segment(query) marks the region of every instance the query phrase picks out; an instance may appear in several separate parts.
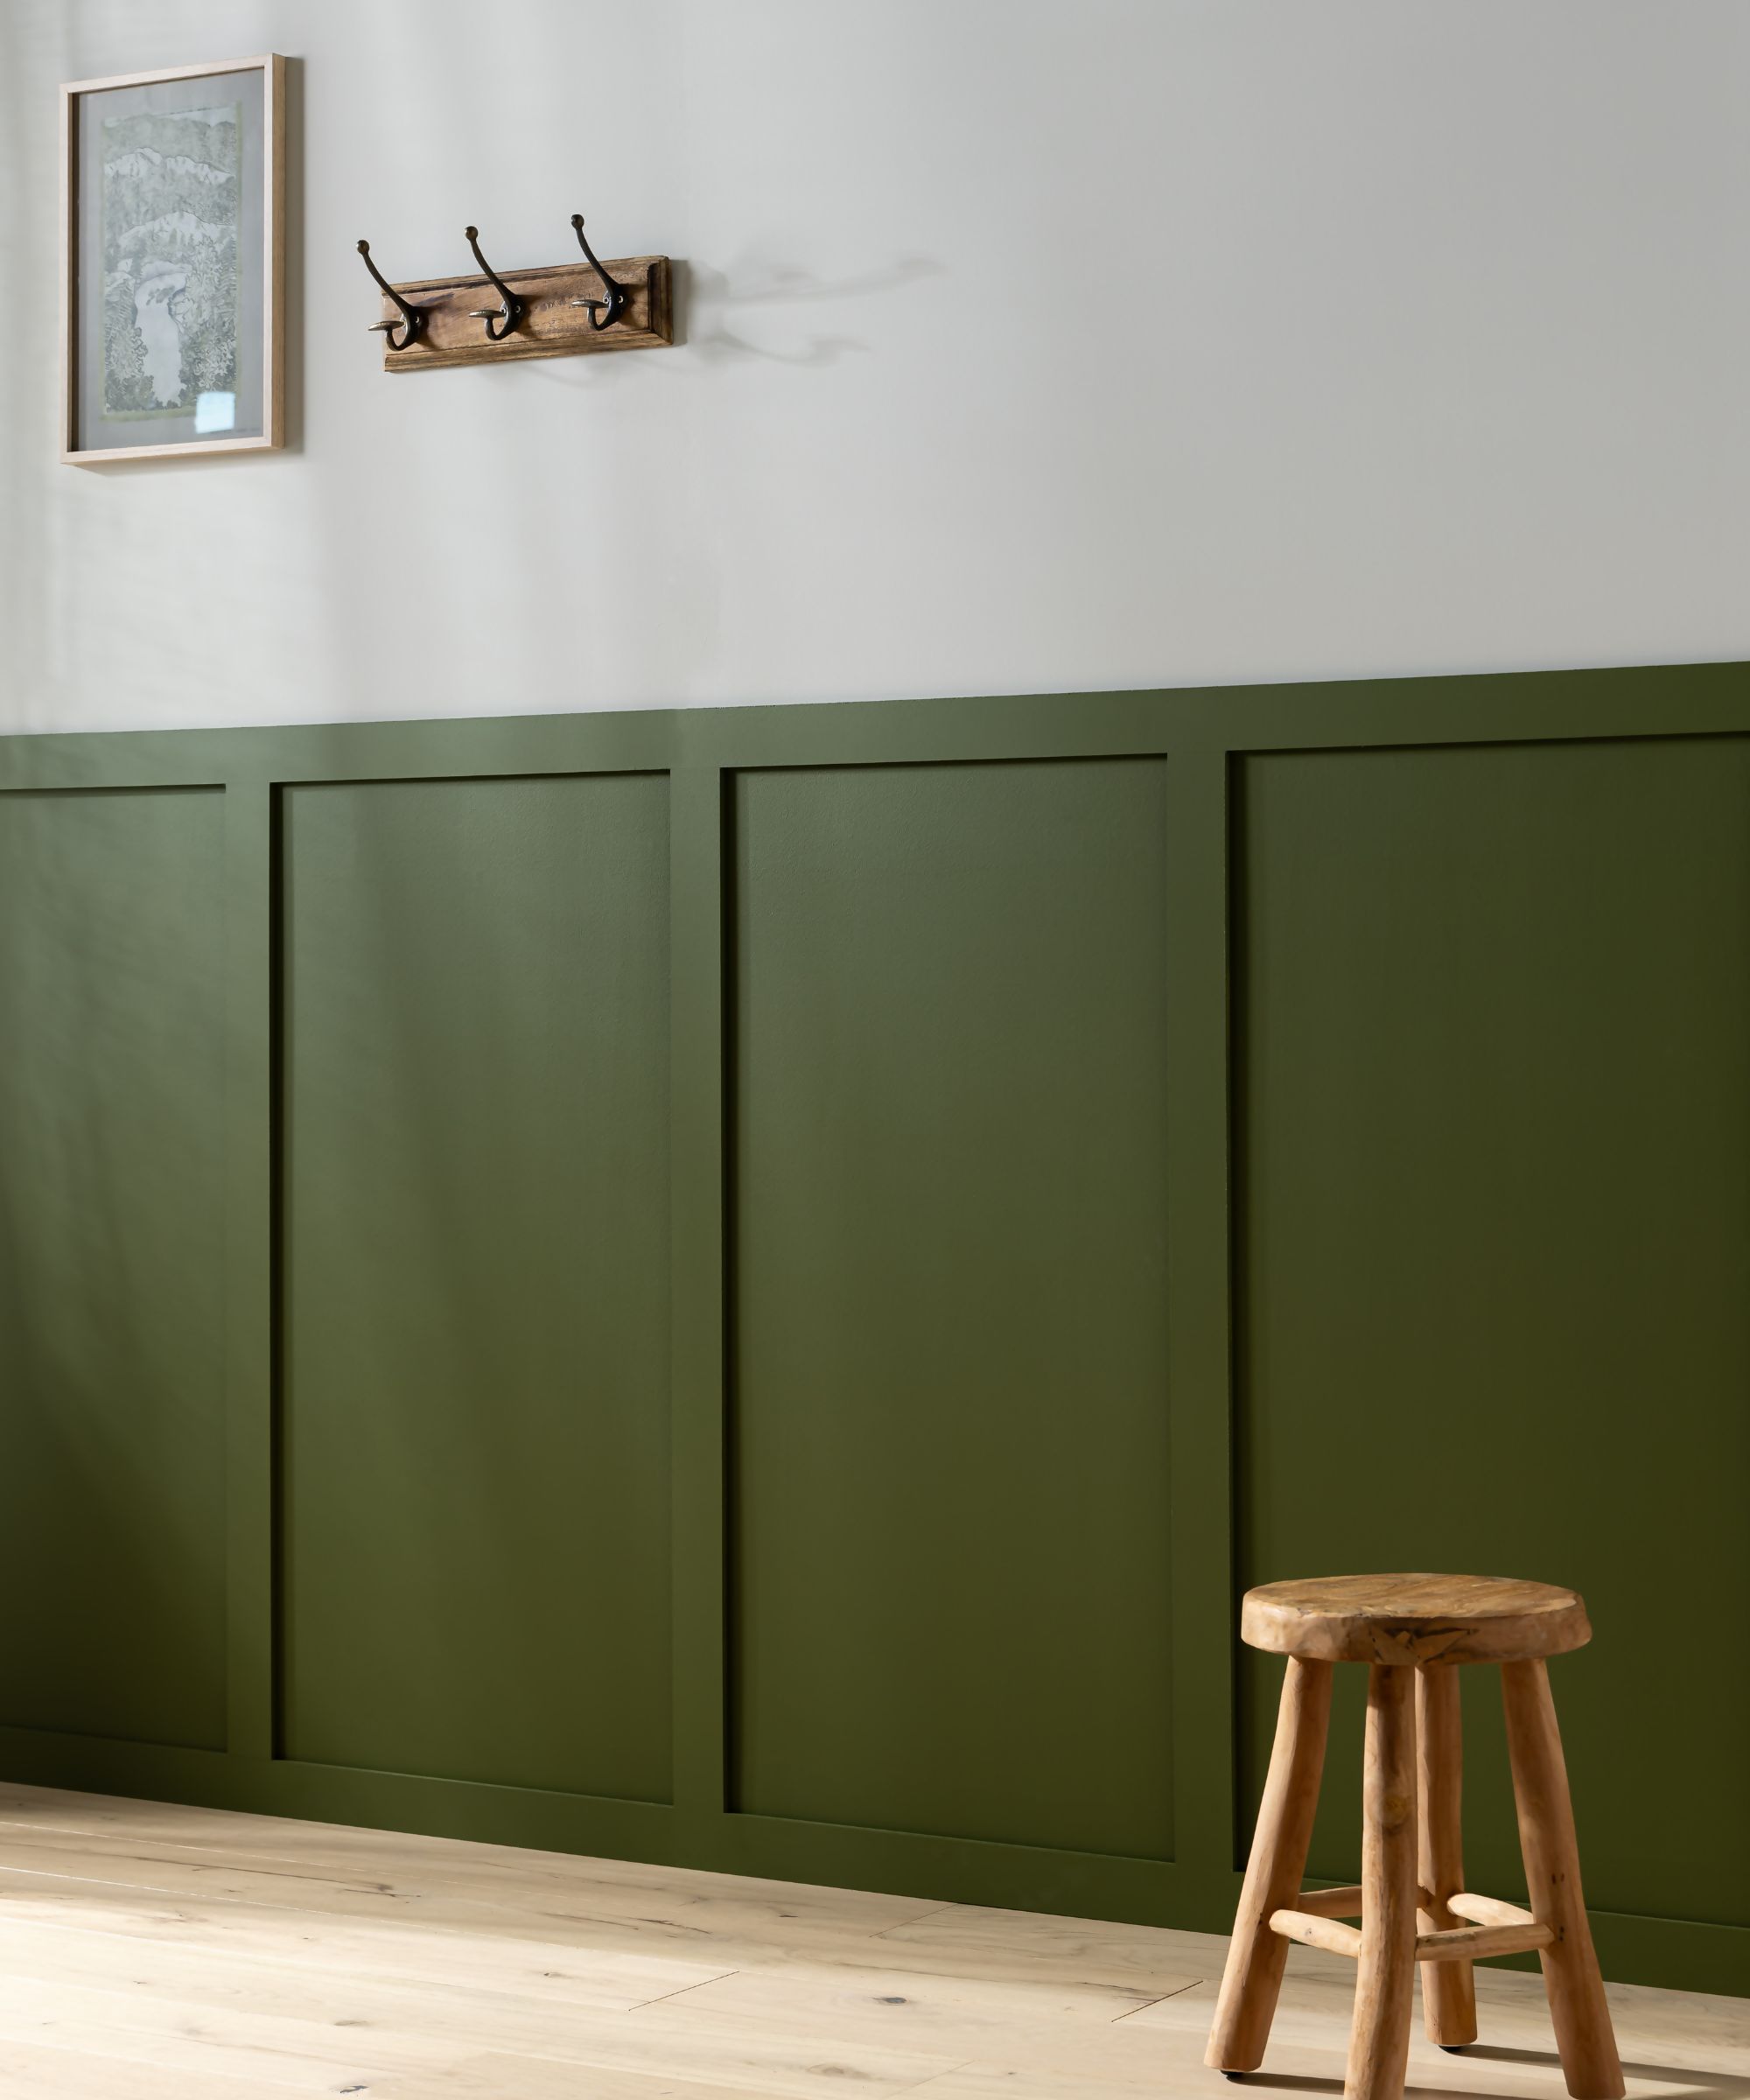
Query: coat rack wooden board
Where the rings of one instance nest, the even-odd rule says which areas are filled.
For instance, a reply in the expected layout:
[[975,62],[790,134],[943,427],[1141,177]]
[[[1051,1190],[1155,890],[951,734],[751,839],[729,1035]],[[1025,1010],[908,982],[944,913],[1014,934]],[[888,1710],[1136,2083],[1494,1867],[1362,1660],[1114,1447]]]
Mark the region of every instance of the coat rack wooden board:
[[[500,298],[490,279],[480,275],[398,284],[394,289],[427,316],[422,332],[404,349],[384,348],[383,370],[402,372],[656,346],[672,342],[669,259],[660,256],[608,261],[606,270],[627,294],[625,308],[612,327],[593,330],[589,308],[570,302],[601,298],[603,279],[585,262],[500,274],[502,282],[525,303],[519,326],[499,341],[486,340],[482,322],[472,310],[498,307]],[[398,308],[385,296],[381,312],[385,322],[398,320]]]

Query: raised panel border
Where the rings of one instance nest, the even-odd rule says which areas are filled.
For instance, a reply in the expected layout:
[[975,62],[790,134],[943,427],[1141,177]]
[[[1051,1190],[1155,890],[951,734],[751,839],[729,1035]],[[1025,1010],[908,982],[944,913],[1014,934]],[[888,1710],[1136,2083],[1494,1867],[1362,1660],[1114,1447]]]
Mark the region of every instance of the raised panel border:
[[[561,1822],[579,1814],[586,1828],[623,1809],[634,1817],[628,1827],[648,1831],[670,1814],[674,1801],[475,1781],[295,1757],[286,1749],[281,1441],[283,1418],[284,1299],[281,1242],[284,1133],[284,1040],[282,999],[287,794],[298,788],[448,784],[528,779],[580,780],[606,775],[648,778],[664,784],[670,862],[674,862],[673,773],[664,766],[639,760],[634,744],[629,763],[478,766],[461,771],[391,766],[358,773],[345,770],[258,783],[265,797],[266,828],[251,830],[238,872],[242,883],[264,882],[248,900],[251,914],[265,914],[270,928],[263,954],[267,976],[248,1011],[268,1018],[265,1058],[259,1040],[239,1043],[239,1092],[261,1084],[269,1141],[261,1189],[270,1212],[268,1242],[248,1274],[265,1296],[251,1302],[248,1278],[237,1298],[253,1317],[248,1339],[251,1367],[268,1355],[270,1395],[251,1394],[239,1410],[246,1427],[268,1423],[262,1449],[246,1446],[236,1493],[233,1542],[240,1571],[234,1591],[249,1607],[233,1620],[234,1649],[249,1676],[247,1707],[239,1726],[250,1753],[320,1790],[332,1781],[334,1797],[373,1802],[410,1788],[409,1798],[450,1801],[454,1788],[477,1789],[521,1828],[527,1802],[542,1802]],[[671,1522],[671,1558],[677,1570],[683,1557],[680,1532]],[[670,906],[671,1001],[680,976],[672,963],[675,914]],[[361,1814],[344,1818],[394,1829],[396,1822]],[[671,1019],[673,1045],[684,1039]],[[625,1856],[647,1857],[635,1844]],[[671,1416],[680,1411],[671,1391]]]
[[[1230,760],[1252,752],[1741,734],[1750,731],[1750,663],[1715,663],[1300,684],[274,728],[38,735],[0,738],[0,791],[204,785],[228,790],[230,1199],[236,1225],[230,1253],[231,1742],[224,1754],[0,1729],[0,1769],[30,1781],[861,1886],[925,1896],[1225,1931],[1236,1901],[1230,1340],[1228,809]],[[1175,1746],[1180,1858],[1168,1866],[726,1814],[724,1806],[724,871],[725,776],[741,768],[1081,756],[1169,757],[1169,934],[1176,960],[1168,1041],[1176,1090],[1169,1124],[1174,1469],[1197,1503],[1175,1544]],[[272,1757],[271,1502],[273,789],[292,782],[622,770],[671,774],[676,1754],[673,1808],[296,1765]],[[1627,1980],[1750,1994],[1750,1928],[1596,1913],[1592,1922],[1607,1975]]]
[[[227,1079],[231,1079],[236,1007],[236,961],[232,944],[233,920],[229,908],[234,864],[232,851],[234,807],[224,778],[135,778],[126,767],[116,777],[104,766],[88,778],[75,767],[76,777],[9,780],[0,760],[0,796],[78,799],[113,794],[189,794],[218,798],[223,834],[222,875],[228,900],[224,918],[222,974]],[[236,1185],[232,1111],[236,1103],[228,1102],[220,1223],[228,1256],[224,1369],[226,1468],[228,1484],[235,1477],[237,1415],[232,1344],[229,1256],[237,1238],[247,1238],[252,1214],[248,1194]],[[0,1726],[0,1736],[53,1744],[91,1744],[102,1755],[109,1746],[135,1748],[131,1740],[89,1732],[66,1731],[18,1723]],[[225,1581],[228,1614],[225,1657],[228,1741],[235,1719],[228,1706],[234,1679],[234,1625],[236,1571],[232,1536],[228,1533]],[[138,1746],[173,1758],[212,1758],[224,1754],[206,1747],[153,1740]],[[227,1487],[228,1523],[234,1514],[234,1502]],[[0,737],[0,752],[18,739]]]

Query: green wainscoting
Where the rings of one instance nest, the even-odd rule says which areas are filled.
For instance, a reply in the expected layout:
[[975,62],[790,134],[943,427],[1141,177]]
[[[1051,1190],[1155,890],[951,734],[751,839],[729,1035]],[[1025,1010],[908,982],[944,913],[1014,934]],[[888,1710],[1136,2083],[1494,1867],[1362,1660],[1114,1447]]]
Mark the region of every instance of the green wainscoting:
[[[1750,667],[1726,665],[1210,690],[0,740],[0,1744],[5,1776],[994,1903],[1223,1929],[1231,1914],[1278,1670],[1236,1648],[1236,1596],[1247,1581],[1372,1566],[1452,1566],[1573,1580],[1589,1595],[1599,1638],[1556,1668],[1600,1953],[1614,1977],[1750,1992]],[[1492,1673],[1467,1675],[1471,1878],[1509,1897],[1519,1884]],[[1343,1675],[1314,1870],[1354,1877],[1361,1672]]]
[[159,1744],[223,1748],[226,1738],[226,1542],[223,1279],[225,1037],[221,797],[204,791],[10,795],[0,807],[0,1583],[6,1597],[0,1719],[13,1726]]
[[668,1144],[668,838],[666,781],[627,775],[290,787],[282,798],[279,1743],[296,1760],[659,1802],[670,1795]]
[[[1750,1860],[1750,1685],[1722,1656],[1717,1600],[1750,1592],[1750,742],[1694,738],[1272,756],[1246,760],[1240,774],[1239,1177],[1241,1573],[1249,1581],[1317,1562],[1334,1539],[1365,1537],[1372,1561],[1467,1560],[1581,1588],[1597,1629],[1592,1647],[1550,1670],[1569,1739],[1589,1901],[1611,1911],[1742,1923],[1745,1900],[1709,1861]],[[1494,1673],[1467,1672],[1468,1886],[1508,1886],[1521,1878]],[[1359,1800],[1346,1788],[1326,1794],[1311,1866],[1334,1879],[1359,1855]],[[1261,1786],[1279,1669],[1247,1654],[1248,1775]],[[1359,1768],[1361,1703],[1351,1696],[1333,1726],[1338,1770]],[[1381,1494],[1390,1476],[1427,1483],[1415,1497]]]
[[735,784],[732,1581],[733,1806],[758,1813],[1155,1859],[1172,1858],[1166,1202],[1166,764],[1143,760],[746,772]]

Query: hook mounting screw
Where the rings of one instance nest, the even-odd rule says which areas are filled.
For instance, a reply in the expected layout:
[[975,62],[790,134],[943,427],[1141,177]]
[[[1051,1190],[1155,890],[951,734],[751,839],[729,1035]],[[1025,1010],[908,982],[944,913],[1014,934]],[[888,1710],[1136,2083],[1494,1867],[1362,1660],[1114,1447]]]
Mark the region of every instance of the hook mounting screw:
[[480,248],[477,228],[470,226],[464,230],[476,260],[486,277],[501,296],[502,305],[498,309],[469,310],[471,318],[482,318],[486,322],[486,334],[488,340],[499,342],[514,331],[522,320],[525,309],[524,302],[494,273]]
[[[392,351],[404,350],[424,332],[427,316],[424,311],[410,305],[384,276],[371,258],[368,241],[361,239],[357,242],[357,248],[369,273],[384,294],[399,309],[400,321],[379,321],[369,326],[368,332],[385,332],[387,346]],[[397,327],[402,332],[398,340],[396,332]]]
[[626,306],[627,296],[626,289],[611,277],[589,245],[584,229],[585,222],[581,213],[571,214],[570,221],[584,255],[601,279],[606,296],[605,299],[575,298],[569,302],[571,305],[590,308],[590,327],[598,332],[612,325]]

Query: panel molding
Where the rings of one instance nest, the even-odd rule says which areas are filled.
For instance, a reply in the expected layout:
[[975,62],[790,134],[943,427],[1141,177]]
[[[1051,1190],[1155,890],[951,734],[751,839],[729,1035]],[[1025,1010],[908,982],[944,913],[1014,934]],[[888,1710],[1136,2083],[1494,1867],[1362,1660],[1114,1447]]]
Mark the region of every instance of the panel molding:
[[[1742,1880],[1726,1866],[1750,1835],[1732,1782],[1746,1706],[1704,1601],[1735,1578],[1734,1489],[1746,1441],[1746,1077],[1750,1075],[1750,739],[1598,737],[1247,753],[1239,802],[1236,1210],[1243,1277],[1237,1484],[1241,1582],[1314,1572],[1338,1537],[1347,1565],[1467,1566],[1576,1583],[1588,1596],[1597,1642],[1556,1671],[1592,1898],[1745,1923]],[[1465,1671],[1468,1870],[1487,1886],[1523,1886],[1494,1671]],[[1349,1881],[1359,1859],[1358,1802],[1340,1781],[1361,1754],[1358,1686],[1340,1671],[1312,1869]],[[1247,1655],[1240,1740],[1254,1800],[1262,1778],[1280,1669]],[[1711,1727],[1677,1741],[1681,1688],[1718,1672]],[[1648,1550],[1622,1556],[1629,1529]]]
[[1169,998],[1167,1016],[1169,1242],[1167,1278],[1173,1520],[1174,1768],[1179,1856],[1206,1877],[1220,1877],[1235,1865],[1237,1771],[1231,1741],[1205,1717],[1234,1712],[1232,1249],[1229,1228],[1231,1095],[1228,970],[1229,759],[1225,751],[1176,751],[1169,760],[1168,885]]
[[670,783],[642,767],[608,774],[299,784],[282,790],[279,1231],[279,1746],[291,1760],[662,1804],[672,1798],[670,1532]]
[[0,1684],[0,1713],[19,1727],[216,1748],[227,1740],[227,1416],[225,1068],[228,1020],[222,893],[228,802],[215,788],[140,790],[124,780],[0,800],[0,1392],[6,1508],[0,1530],[13,1612]]
[[670,775],[672,1291],[674,1780],[676,1805],[695,1828],[707,1828],[724,1814],[727,1787],[725,1568],[726,1393],[724,918],[725,776],[715,764],[683,764]]
[[[1222,1931],[1235,1903],[1238,1743],[1234,1702],[1229,1195],[1232,1082],[1228,1034],[1229,767],[1249,753],[1713,738],[1750,734],[1750,665],[1727,663],[1167,692],[1067,694],[813,706],[0,738],[0,796],[199,787],[225,791],[229,1748],[191,1751],[53,1730],[0,1726],[0,1769],[14,1779],[919,1894]],[[1167,1863],[728,1812],[724,1758],[724,781],[739,770],[1073,758],[1167,758],[1169,1318],[1172,1466],[1175,1861]],[[300,783],[630,773],[669,773],[675,1792],[673,1806],[298,1762],[276,1756],[270,1647],[273,1396],[273,812],[278,789]],[[1595,1912],[1594,1930],[1607,1974],[1629,1980],[1750,1994],[1750,1926]]]
[[1167,761],[1130,753],[1119,758],[754,770],[735,776],[733,928],[735,1452],[731,1553],[736,1809],[774,1819],[1168,1860],[1173,1857],[1166,1123]]
[[226,980],[226,1250],[228,1574],[228,1748],[240,1757],[265,1758],[275,1753],[278,1727],[275,1595],[278,1515],[275,1491],[276,1382],[276,1208],[275,1201],[278,1126],[274,1068],[277,995],[276,791],[262,780],[239,780],[225,789]]

